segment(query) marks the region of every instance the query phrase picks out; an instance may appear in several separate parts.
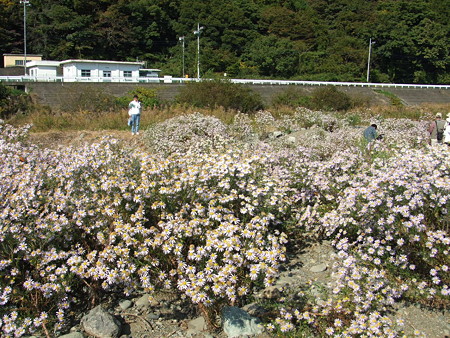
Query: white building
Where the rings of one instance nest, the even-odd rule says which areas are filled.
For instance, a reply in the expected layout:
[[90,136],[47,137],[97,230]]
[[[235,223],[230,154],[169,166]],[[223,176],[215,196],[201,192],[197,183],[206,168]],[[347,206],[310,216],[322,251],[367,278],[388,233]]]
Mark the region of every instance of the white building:
[[137,82],[139,77],[139,71],[143,66],[145,62],[131,62],[115,61],[93,60],[71,60],[73,59],[59,62],[63,69],[63,76],[64,82],[77,82],[81,81],[86,82]]
[[57,68],[59,67],[60,63],[59,61],[45,61],[39,60],[41,61],[31,61],[27,62],[27,74],[32,77],[35,77],[37,80],[42,79],[52,78],[57,76]]

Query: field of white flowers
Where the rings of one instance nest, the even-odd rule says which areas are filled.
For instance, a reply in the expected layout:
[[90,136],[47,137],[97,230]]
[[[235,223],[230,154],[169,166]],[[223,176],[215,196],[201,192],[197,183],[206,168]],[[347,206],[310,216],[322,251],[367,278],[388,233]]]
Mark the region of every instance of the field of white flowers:
[[[26,141],[30,126],[15,128],[6,124],[0,125],[0,331],[2,337],[18,337],[39,332],[48,336],[67,331],[75,312],[93,305],[106,293],[118,293],[124,296],[163,289],[175,290],[191,300],[212,321],[216,310],[225,304],[238,304],[256,290],[274,283],[291,241],[330,239],[340,260],[333,266],[336,284],[325,303],[278,304],[276,313],[266,327],[282,334],[307,330],[315,335],[343,337],[360,336],[396,337],[402,330],[401,323],[390,320],[386,314],[395,302],[404,299],[436,308],[446,308],[450,303],[449,215],[450,169],[449,147],[428,147],[426,122],[395,119],[376,121],[385,138],[368,146],[361,140],[363,129],[350,126],[347,121],[325,113],[299,109],[295,113],[276,119],[267,111],[251,116],[238,114],[232,124],[226,125],[214,118],[198,114],[177,117],[149,128],[143,135],[148,150],[129,149],[110,138],[82,147],[66,147],[58,150],[42,149]],[[295,142],[287,137],[274,138],[270,136],[273,130],[296,134]]]

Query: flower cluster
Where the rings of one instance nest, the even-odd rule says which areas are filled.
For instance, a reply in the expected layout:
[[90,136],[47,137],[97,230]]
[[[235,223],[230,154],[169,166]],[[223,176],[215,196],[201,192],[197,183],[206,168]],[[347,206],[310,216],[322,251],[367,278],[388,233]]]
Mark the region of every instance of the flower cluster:
[[[120,148],[116,141],[110,139],[80,148],[67,148],[57,151],[43,150],[17,142],[9,142],[16,137],[9,133],[0,142],[1,177],[1,223],[0,300],[2,304],[0,329],[3,336],[19,336],[25,333],[31,333],[45,325],[54,325],[56,330],[61,328],[71,307],[79,305],[77,299],[94,297],[104,290],[132,294],[139,290],[151,292],[161,288],[171,289],[187,295],[194,302],[210,308],[224,302],[233,304],[249,293],[259,283],[270,285],[277,275],[280,262],[284,261],[286,237],[281,227],[291,203],[292,190],[277,173],[269,153],[258,155],[246,150],[232,150],[199,154],[198,150],[164,158]],[[18,309],[30,309],[26,313]]]
[[[169,289],[184,295],[204,309],[214,309],[225,303],[238,304],[258,286],[270,285],[276,280],[280,265],[286,258],[286,243],[290,240],[330,239],[336,252],[332,281],[326,300],[281,308],[279,315],[268,327],[286,332],[307,326],[311,332],[320,336],[396,336],[399,327],[385,313],[401,298],[428,303],[448,304],[450,277],[448,217],[450,185],[450,164],[446,148],[430,148],[427,143],[425,123],[398,119],[381,121],[379,130],[386,137],[368,147],[362,140],[362,128],[355,128],[331,115],[300,109],[292,114],[276,118],[266,111],[250,116],[238,114],[230,127],[216,119],[198,114],[179,117],[154,126],[145,133],[146,144],[152,149],[150,153],[123,148],[116,140],[107,138],[98,143],[77,148],[41,149],[25,142],[30,125],[22,129],[0,124],[0,333],[4,337],[22,336],[50,326],[62,331],[70,313],[86,299],[93,301],[104,291],[122,292],[127,295],[142,291],[150,293],[159,289]],[[295,133],[295,142],[289,144],[259,137],[271,128]]]
[[[303,161],[296,166],[297,185],[305,207],[298,224],[317,236],[331,239],[337,254],[337,260],[333,267],[335,279],[331,285],[329,298],[324,302],[313,307],[314,311],[297,309],[291,312],[300,314],[290,319],[280,317],[278,327],[283,331],[288,323],[305,323],[322,335],[345,336],[363,335],[374,336],[397,336],[397,324],[385,315],[392,305],[401,298],[431,304],[448,304],[450,279],[448,216],[450,187],[450,164],[447,147],[428,147],[423,142],[414,142],[414,137],[395,138],[385,143],[377,142],[373,148],[363,151],[353,148],[337,152],[328,159]],[[411,135],[423,134],[422,129],[411,122],[408,129]],[[340,318],[338,327],[330,325],[329,318]]]
[[219,148],[224,144],[230,141],[227,131],[226,125],[216,118],[209,116],[205,116],[199,113],[193,113],[179,116],[165,121],[157,125],[152,126],[145,131],[144,138],[146,143],[151,150],[162,153],[166,155],[176,152],[182,153],[193,148],[204,150]]

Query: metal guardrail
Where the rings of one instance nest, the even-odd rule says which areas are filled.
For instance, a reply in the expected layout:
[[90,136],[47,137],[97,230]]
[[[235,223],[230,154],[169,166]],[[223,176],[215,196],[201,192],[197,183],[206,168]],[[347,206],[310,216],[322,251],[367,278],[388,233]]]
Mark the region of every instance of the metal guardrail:
[[[0,82],[13,82],[18,83],[41,82],[54,82],[75,83],[73,82],[92,83],[181,83],[204,80],[206,79],[188,78],[181,78],[168,76],[160,77],[125,77],[115,78],[111,77],[95,78],[88,77],[66,78],[62,76],[46,77],[20,76],[0,76]],[[246,79],[229,79],[232,83],[262,85],[285,85],[308,86],[328,86],[330,85],[348,87],[366,87],[403,88],[438,89],[450,89],[450,85],[410,84],[376,83],[354,82],[337,82],[315,81],[303,81],[281,80]]]

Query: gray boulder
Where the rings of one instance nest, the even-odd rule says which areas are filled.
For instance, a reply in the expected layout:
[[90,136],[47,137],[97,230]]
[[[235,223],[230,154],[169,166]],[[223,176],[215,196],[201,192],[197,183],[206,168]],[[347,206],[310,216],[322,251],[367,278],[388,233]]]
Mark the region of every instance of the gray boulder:
[[59,336],[59,338],[84,338],[83,334],[79,332],[73,332],[71,333]]
[[260,334],[264,331],[264,329],[259,319],[251,316],[245,311],[239,308],[230,306],[226,306],[222,311],[222,320],[223,330],[228,337],[233,337],[250,336]]
[[99,305],[93,309],[86,315],[81,319],[81,325],[87,334],[100,338],[118,338],[121,330],[121,325],[119,321],[113,316],[107,312]]
[[132,306],[132,302],[129,300],[124,300],[119,303],[119,305],[120,309],[124,311],[126,310]]
[[310,270],[312,272],[316,273],[325,271],[327,269],[327,265],[324,263],[322,263],[311,267]]

